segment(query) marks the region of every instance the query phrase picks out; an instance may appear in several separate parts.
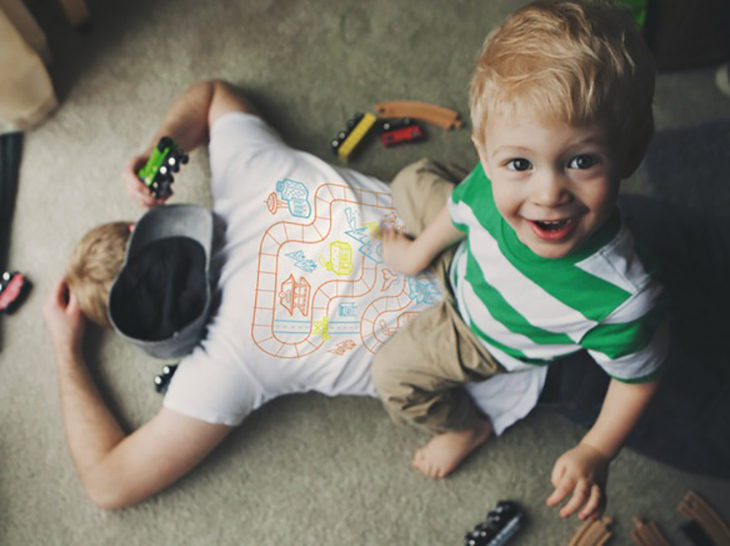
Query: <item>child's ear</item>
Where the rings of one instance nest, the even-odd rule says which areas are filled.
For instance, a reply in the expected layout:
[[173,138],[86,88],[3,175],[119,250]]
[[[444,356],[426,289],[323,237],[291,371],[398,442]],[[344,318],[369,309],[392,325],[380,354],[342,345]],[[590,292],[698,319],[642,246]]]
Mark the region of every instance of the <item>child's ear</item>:
[[487,159],[486,151],[483,145],[478,141],[474,135],[472,135],[471,138],[477,152],[479,159],[487,178],[491,178],[489,165]]

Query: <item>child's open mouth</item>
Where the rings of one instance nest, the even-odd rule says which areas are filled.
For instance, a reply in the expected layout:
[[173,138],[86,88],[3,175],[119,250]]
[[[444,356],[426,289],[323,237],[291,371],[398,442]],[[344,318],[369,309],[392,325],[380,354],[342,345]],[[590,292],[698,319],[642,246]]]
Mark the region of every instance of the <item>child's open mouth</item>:
[[574,227],[575,223],[572,218],[558,220],[544,221],[531,220],[529,221],[534,231],[538,237],[544,240],[554,241],[562,239],[570,233]]

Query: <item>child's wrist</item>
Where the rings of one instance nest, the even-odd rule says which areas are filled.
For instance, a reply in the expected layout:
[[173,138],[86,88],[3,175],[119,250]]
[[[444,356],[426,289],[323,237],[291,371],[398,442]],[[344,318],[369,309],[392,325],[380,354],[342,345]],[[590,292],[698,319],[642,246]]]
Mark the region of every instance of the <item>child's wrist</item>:
[[599,442],[597,442],[590,438],[585,437],[579,443],[579,445],[592,451],[597,455],[609,462],[615,457],[620,450],[620,447],[613,449],[609,446],[603,445]]

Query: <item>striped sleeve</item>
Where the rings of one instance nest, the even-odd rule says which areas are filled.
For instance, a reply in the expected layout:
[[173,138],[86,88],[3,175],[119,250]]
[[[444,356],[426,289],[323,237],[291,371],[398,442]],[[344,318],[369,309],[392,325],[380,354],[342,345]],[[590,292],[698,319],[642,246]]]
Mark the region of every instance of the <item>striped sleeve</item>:
[[[448,201],[448,206],[449,212],[453,225],[462,232],[469,233],[469,226],[465,219],[460,212],[462,207],[458,205],[465,201],[470,201],[474,199],[474,190],[480,185],[480,181],[486,180],[481,170],[481,166],[478,164],[468,176],[453,189]],[[485,190],[482,186],[482,192]]]
[[[666,356],[669,337],[669,328],[666,313],[666,303],[661,291],[654,285],[637,294],[584,335],[579,343],[611,377],[624,382],[638,383],[652,380],[659,375]],[[636,311],[641,307],[646,311],[638,317]]]

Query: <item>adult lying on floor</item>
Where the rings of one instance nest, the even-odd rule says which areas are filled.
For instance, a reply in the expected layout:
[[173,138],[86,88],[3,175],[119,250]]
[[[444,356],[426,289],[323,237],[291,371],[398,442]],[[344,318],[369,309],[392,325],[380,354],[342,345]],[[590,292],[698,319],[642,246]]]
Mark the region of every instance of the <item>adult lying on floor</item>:
[[[81,241],[44,311],[57,359],[63,412],[71,454],[87,494],[100,507],[111,509],[132,505],[167,487],[204,459],[249,413],[274,397],[296,392],[316,391],[329,395],[347,394],[377,396],[369,374],[372,354],[404,321],[440,298],[434,276],[405,277],[384,268],[374,233],[381,222],[397,223],[389,186],[349,169],[332,166],[311,155],[288,147],[243,98],[224,82],[210,81],[191,86],[173,103],[149,149],[131,160],[123,175],[131,198],[151,210],[133,226],[126,222],[108,223],[89,232]],[[184,356],[169,386],[158,415],[128,435],[109,410],[90,377],[81,348],[85,317],[115,330],[156,357]],[[199,206],[162,205],[135,176],[162,135],[170,136],[185,151],[209,143],[214,217]],[[533,408],[545,378],[537,373],[468,386],[498,434]],[[213,223],[226,226],[220,246],[211,244]],[[520,394],[490,404],[493,389]],[[176,238],[179,253],[168,243],[171,235],[183,235]],[[437,165],[426,162],[423,168],[438,170]]]
[[[376,396],[370,377],[371,352],[414,312],[425,308],[437,298],[434,277],[400,278],[388,274],[379,262],[377,242],[365,236],[379,221],[394,222],[389,186],[347,169],[331,166],[312,155],[291,149],[262,121],[249,103],[224,82],[210,81],[191,86],[171,107],[157,135],[170,135],[186,151],[209,142],[215,215],[227,224],[222,245],[211,250],[201,229],[185,233],[202,243],[203,257],[193,262],[214,285],[211,293],[178,301],[191,304],[179,314],[191,317],[187,326],[153,319],[151,333],[144,339],[119,309],[110,324],[107,304],[112,285],[123,265],[130,228],[128,222],[112,223],[81,241],[67,275],[58,285],[44,308],[56,358],[69,449],[87,494],[98,505],[108,510],[132,505],[166,488],[201,462],[249,413],[271,398],[293,392],[318,391],[329,395],[348,394]],[[651,457],[691,471],[730,477],[730,450],[724,415],[730,401],[726,368],[703,366],[687,378],[683,366],[670,364],[661,388],[627,445]],[[114,329],[152,354],[167,356],[191,349],[174,375],[159,413],[133,433],[124,432],[92,381],[81,349],[86,318]],[[609,378],[579,356],[551,367],[549,373],[503,374],[467,388],[498,434],[528,413],[538,401],[554,403],[556,408],[578,423],[589,427],[598,415]],[[687,294],[685,276],[700,275],[700,268],[686,268],[708,238],[689,229],[698,223],[638,200],[625,206],[638,236],[661,242],[671,276],[664,281],[670,293]],[[318,308],[303,306],[301,298],[278,300],[282,291],[266,292],[261,244],[283,245],[285,239],[274,242],[282,227],[300,229],[298,236],[289,232],[292,246],[299,238],[302,246],[280,247],[279,264],[286,264],[290,290],[303,289],[302,277],[311,279],[311,302],[328,300],[328,320],[319,312],[305,332],[273,330],[273,313],[254,309],[256,298],[267,296],[302,326]],[[133,173],[143,165],[151,149],[131,160],[124,174],[129,193],[139,203],[163,214],[143,216],[135,231],[142,248],[153,229],[181,218],[202,217],[200,208],[165,205],[153,198]],[[382,297],[406,298],[407,312],[376,321],[368,335],[341,329],[353,317],[366,317],[369,304]],[[698,358],[690,336],[700,322],[698,313],[678,312],[677,364]],[[324,281],[334,289],[346,281],[369,278],[374,293],[357,301],[355,292],[314,291]],[[320,253],[353,247],[352,272],[343,275],[348,263]],[[696,284],[679,305],[702,301],[702,284]],[[445,178],[458,175],[426,161],[422,166]],[[123,296],[127,274],[134,269],[126,266],[114,290]],[[497,389],[509,403],[496,405],[490,393]],[[307,243],[319,243],[320,254],[305,252]],[[312,235],[322,221],[333,229]],[[252,327],[254,316],[262,320],[263,331]],[[89,261],[99,266],[85,271],[78,266]],[[200,281],[192,275],[176,281]],[[311,225],[305,239],[301,225]]]

